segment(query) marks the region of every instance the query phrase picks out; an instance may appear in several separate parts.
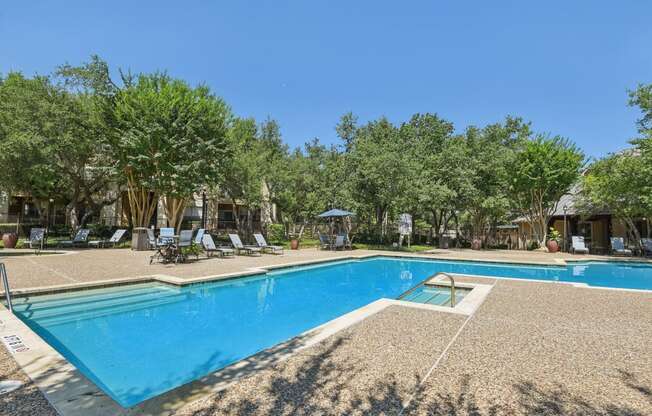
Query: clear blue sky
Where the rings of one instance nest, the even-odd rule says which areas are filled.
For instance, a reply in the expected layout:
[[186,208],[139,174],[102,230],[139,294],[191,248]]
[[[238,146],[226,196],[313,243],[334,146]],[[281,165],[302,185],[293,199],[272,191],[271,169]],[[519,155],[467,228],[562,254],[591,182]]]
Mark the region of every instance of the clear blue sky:
[[482,125],[502,119],[506,114],[518,115],[532,121],[535,130],[564,135],[578,143],[590,155],[596,156],[622,148],[635,133],[636,110],[627,107],[627,91],[641,82],[652,83],[652,1],[407,1],[190,1],[30,1],[6,1],[0,9],[0,73],[18,69],[28,74],[50,72],[58,63],[80,63],[97,53],[112,65],[138,72],[162,70],[193,83],[204,82],[226,99],[238,115],[278,119],[285,141],[294,146],[316,137],[328,143],[337,140],[334,127],[340,115],[351,110],[363,121],[385,115],[395,122],[406,120],[414,112],[435,112],[454,123],[459,131],[471,124]]

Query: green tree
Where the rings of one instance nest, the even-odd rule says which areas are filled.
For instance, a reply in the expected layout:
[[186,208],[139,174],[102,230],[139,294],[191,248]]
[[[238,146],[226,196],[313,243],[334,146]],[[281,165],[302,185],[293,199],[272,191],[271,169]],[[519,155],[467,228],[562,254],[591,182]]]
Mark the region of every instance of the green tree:
[[463,199],[463,208],[470,223],[473,237],[478,239],[490,237],[495,230],[495,226],[506,218],[511,208],[511,202],[509,188],[509,178],[512,173],[516,147],[531,134],[529,123],[524,122],[521,118],[507,117],[503,123],[494,123],[479,129],[472,127],[468,128],[465,134],[465,141],[468,153],[468,158],[465,165],[470,172],[471,186]]
[[408,182],[408,191],[403,200],[403,207],[414,214],[429,217],[432,237],[440,239],[442,233],[448,229],[448,225],[470,190],[470,174],[467,170],[468,154],[464,141],[453,135],[454,129],[453,125],[434,114],[415,114],[409,122],[403,124],[400,129],[409,157],[407,162],[410,166],[409,173],[411,178]]
[[29,79],[17,73],[12,73],[2,83],[0,110],[2,121],[3,162],[22,167],[21,172],[2,181],[8,189],[20,189],[30,193],[37,201],[48,197],[66,201],[69,221],[73,228],[84,224],[93,214],[98,214],[103,207],[114,202],[117,197],[117,192],[109,192],[114,180],[112,174],[112,160],[105,157],[102,140],[106,130],[96,122],[96,107],[92,104],[94,91],[78,88],[65,75],[57,73],[55,77],[38,76]]
[[631,150],[611,155],[593,163],[588,169],[582,180],[582,196],[580,206],[584,211],[591,212],[608,210],[617,218],[623,221],[629,234],[631,241],[638,243],[641,237],[635,225],[635,220],[639,218],[648,218],[652,212],[652,201],[650,194],[652,180],[644,173],[646,169],[644,160],[636,150]]
[[287,161],[287,167],[289,174],[285,176],[285,182],[282,191],[279,195],[279,205],[282,219],[286,228],[286,233],[291,234],[293,225],[300,224],[299,232],[295,232],[300,239],[307,225],[315,221],[317,215],[327,209],[335,206],[339,202],[333,199],[337,194],[337,180],[339,165],[339,155],[335,148],[329,148],[320,143],[318,139],[314,139],[313,141],[305,144],[303,149],[296,149],[289,157]]
[[556,208],[559,200],[579,179],[580,171],[584,164],[584,155],[572,142],[557,136],[551,138],[538,135],[532,139],[523,141],[516,155],[511,171],[510,190],[516,206],[526,217],[532,226],[535,237],[541,246],[545,245],[547,237],[549,218]]
[[410,178],[410,164],[407,149],[397,128],[385,118],[380,118],[356,129],[355,139],[346,160],[347,168],[347,179],[353,200],[375,226],[377,234],[383,241],[387,236],[390,217],[399,206],[401,202],[400,198],[406,194]]
[[231,118],[231,111],[222,99],[212,94],[208,87],[202,85],[193,88],[183,81],[174,79],[163,73],[157,73],[149,75],[142,74],[133,82],[128,84],[116,94],[112,117],[113,133],[108,141],[111,155],[116,160],[118,169],[126,178],[132,221],[135,226],[148,226],[160,196],[163,196],[165,212],[170,226],[179,228],[186,204],[203,185],[219,183],[224,173],[223,169],[230,156],[230,149],[227,145],[226,135]]
[[637,106],[643,115],[637,122],[640,137],[631,141],[635,147],[606,157],[593,163],[588,169],[582,183],[582,208],[588,212],[593,212],[607,209],[616,217],[624,222],[631,241],[639,245],[640,237],[634,221],[638,219],[645,219],[648,223],[648,233],[650,233],[652,213],[652,84],[648,85],[641,85],[634,91],[630,92],[630,105]]
[[[242,231],[239,208],[240,204],[245,204],[248,208],[247,212],[260,207],[263,202],[263,168],[266,161],[262,149],[262,144],[259,138],[259,131],[254,118],[238,119],[234,120],[228,132],[228,138],[233,154],[225,171],[225,179],[223,183],[224,192],[234,203],[236,208],[234,214],[237,231]],[[247,232],[251,231],[251,217],[248,213],[247,219]]]

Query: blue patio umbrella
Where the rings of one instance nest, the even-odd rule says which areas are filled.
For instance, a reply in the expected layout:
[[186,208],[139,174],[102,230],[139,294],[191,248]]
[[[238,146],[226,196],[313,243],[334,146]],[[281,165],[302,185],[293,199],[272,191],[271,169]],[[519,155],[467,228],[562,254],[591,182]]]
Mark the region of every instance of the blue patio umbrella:
[[354,216],[355,214],[351,212],[343,210],[337,209],[332,209],[318,215],[318,217],[323,218],[334,218],[343,217]]

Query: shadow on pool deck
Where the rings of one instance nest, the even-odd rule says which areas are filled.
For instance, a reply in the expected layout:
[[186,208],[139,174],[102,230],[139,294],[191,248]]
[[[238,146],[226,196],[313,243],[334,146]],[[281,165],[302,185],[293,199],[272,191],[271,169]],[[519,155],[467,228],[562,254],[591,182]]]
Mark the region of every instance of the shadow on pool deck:
[[242,381],[227,390],[188,406],[178,414],[186,416],[241,415],[398,415],[405,404],[403,415],[473,415],[480,416],[524,414],[561,415],[640,416],[652,414],[652,350],[648,341],[652,338],[652,322],[644,318],[652,315],[652,294],[576,288],[558,284],[500,281],[473,318],[468,323],[430,376],[424,379],[428,370],[436,361],[444,346],[425,345],[437,336],[448,341],[462,323],[445,321],[446,313],[425,312],[416,317],[408,308],[398,307],[387,310],[328,340],[310,354],[302,354]]

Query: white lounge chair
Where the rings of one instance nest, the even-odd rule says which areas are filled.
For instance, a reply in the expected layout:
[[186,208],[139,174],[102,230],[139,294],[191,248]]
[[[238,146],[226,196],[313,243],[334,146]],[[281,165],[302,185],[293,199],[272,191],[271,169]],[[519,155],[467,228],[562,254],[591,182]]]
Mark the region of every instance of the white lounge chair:
[[268,245],[263,235],[259,233],[254,233],[254,237],[256,240],[258,247],[260,247],[263,251],[268,250],[270,253],[275,254],[283,254],[284,247],[280,246],[272,245]]
[[612,254],[617,255],[628,256],[632,256],[632,251],[624,247],[624,241],[622,237],[612,237],[610,238]]
[[228,234],[231,241],[237,253],[239,254],[243,252],[248,255],[261,255],[262,249],[257,246],[245,246],[242,242],[238,234]]
[[212,237],[210,234],[205,234],[205,232],[202,236],[202,246],[208,258],[214,253],[218,253],[222,257],[229,256],[233,256],[236,252],[230,248],[220,247],[216,247],[216,246]]
[[584,237],[582,236],[572,236],[572,243],[571,252],[575,254],[588,254],[589,252],[588,248],[585,246]]
[[117,229],[109,240],[93,240],[88,242],[88,245],[92,247],[106,247],[110,245],[113,247],[120,243],[126,234],[127,229]]

